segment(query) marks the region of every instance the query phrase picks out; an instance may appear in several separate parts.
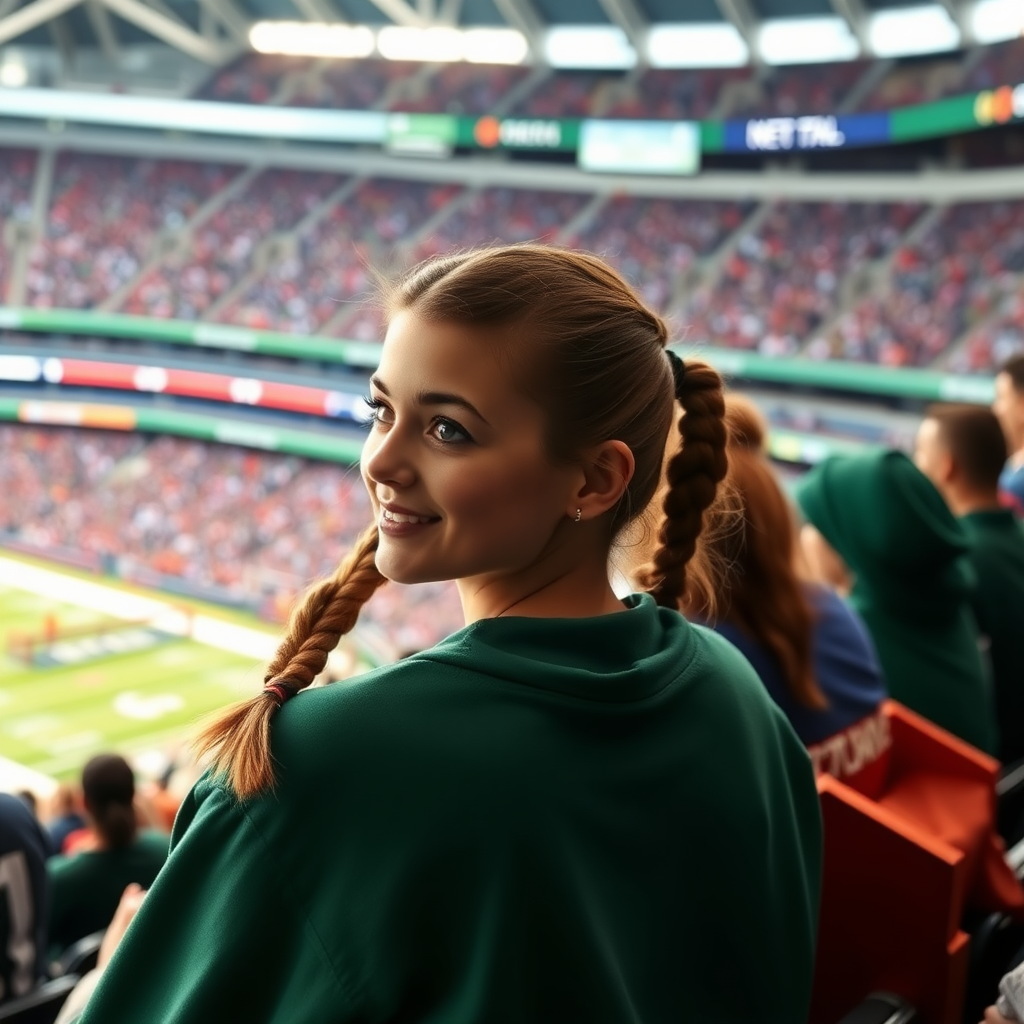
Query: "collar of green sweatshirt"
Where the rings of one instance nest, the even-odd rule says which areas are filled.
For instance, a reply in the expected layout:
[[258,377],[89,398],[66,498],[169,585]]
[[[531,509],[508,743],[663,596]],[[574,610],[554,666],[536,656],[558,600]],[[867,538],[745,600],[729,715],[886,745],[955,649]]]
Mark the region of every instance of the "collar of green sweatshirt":
[[834,456],[814,467],[799,485],[796,498],[804,514],[843,559],[855,576],[854,598],[858,601],[894,609],[907,616],[919,615],[931,620],[955,613],[973,585],[973,576],[965,557],[969,545],[965,531],[934,486],[903,453],[892,450],[872,450],[861,454]]

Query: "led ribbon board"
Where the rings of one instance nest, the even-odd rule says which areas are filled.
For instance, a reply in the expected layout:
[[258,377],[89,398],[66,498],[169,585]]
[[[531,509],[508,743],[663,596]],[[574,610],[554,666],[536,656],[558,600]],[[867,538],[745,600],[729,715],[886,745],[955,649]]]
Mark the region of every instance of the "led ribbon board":
[[[321,143],[378,144],[400,154],[446,156],[457,149],[493,149],[581,153],[580,166],[595,170],[619,169],[623,173],[692,174],[684,121],[584,121],[572,118],[472,117],[443,114],[308,109],[227,103],[0,87],[0,117],[96,124]],[[700,151],[743,153],[819,150],[890,144],[975,130],[1024,118],[1024,82],[928,103],[863,114],[832,114],[699,122]]]

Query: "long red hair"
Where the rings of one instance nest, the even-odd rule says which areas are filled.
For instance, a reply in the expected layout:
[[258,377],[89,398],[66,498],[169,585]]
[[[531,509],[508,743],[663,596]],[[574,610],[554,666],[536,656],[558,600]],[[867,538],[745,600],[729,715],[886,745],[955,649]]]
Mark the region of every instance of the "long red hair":
[[[765,647],[776,659],[795,700],[805,707],[824,708],[828,704],[816,681],[813,670],[812,645],[814,613],[797,569],[796,525],[793,512],[765,453],[767,428],[765,420],[754,404],[741,396],[726,395],[729,470],[722,498],[735,514],[736,528],[707,535],[706,542],[716,548],[714,554],[731,568],[718,593],[718,618],[731,623]],[[697,614],[712,605],[707,594],[689,593],[686,610]]]

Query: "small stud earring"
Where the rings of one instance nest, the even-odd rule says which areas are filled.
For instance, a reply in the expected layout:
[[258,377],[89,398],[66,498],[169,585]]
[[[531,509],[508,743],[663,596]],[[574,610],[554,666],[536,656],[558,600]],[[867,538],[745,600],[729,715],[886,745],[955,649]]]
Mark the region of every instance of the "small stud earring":
[[577,508],[575,517],[574,522],[578,524],[581,520],[582,513],[580,508]]

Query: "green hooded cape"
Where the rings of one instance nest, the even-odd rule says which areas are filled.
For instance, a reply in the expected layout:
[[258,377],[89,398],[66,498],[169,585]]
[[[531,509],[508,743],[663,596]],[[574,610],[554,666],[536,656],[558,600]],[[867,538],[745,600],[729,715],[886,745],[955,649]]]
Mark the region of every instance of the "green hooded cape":
[[979,649],[977,629],[968,604],[974,581],[967,560],[968,538],[932,483],[899,451],[875,450],[861,454],[830,457],[809,472],[798,488],[797,499],[807,520],[816,528],[843,559],[856,579],[849,599],[869,627],[893,697],[964,740],[989,753],[996,751],[996,730],[989,681]]

